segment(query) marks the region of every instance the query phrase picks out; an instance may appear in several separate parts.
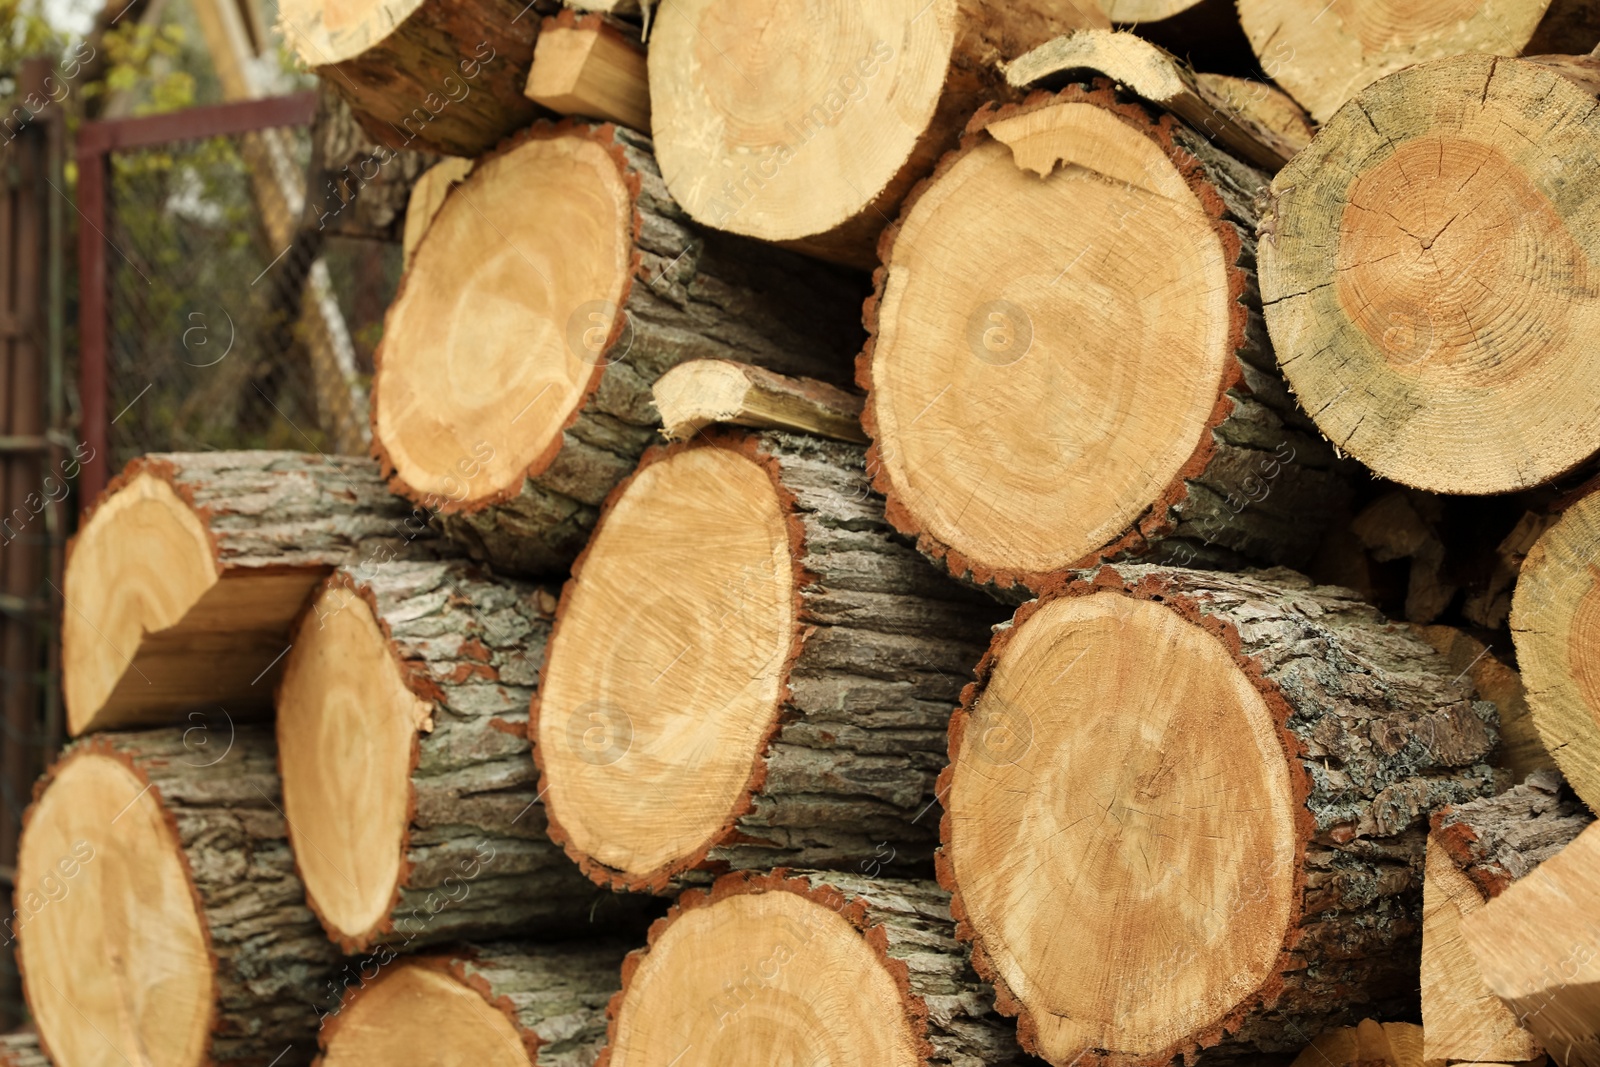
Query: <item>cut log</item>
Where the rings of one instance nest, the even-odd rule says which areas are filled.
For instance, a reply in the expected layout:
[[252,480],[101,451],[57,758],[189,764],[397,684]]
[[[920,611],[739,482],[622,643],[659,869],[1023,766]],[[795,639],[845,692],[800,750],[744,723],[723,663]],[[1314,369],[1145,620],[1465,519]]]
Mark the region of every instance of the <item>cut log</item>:
[[1318,122],[1328,122],[1340,107],[1374,82],[1405,67],[1467,53],[1502,55],[1587,52],[1600,42],[1600,17],[1582,0],[1510,0],[1492,5],[1470,0],[1418,4],[1395,0],[1368,3],[1344,0],[1237,0],[1239,19],[1267,74],[1308,110]]
[[775,433],[747,436],[714,430],[692,442],[653,451],[613,498],[563,594],[533,715],[533,735],[551,834],[595,881],[622,889],[663,891],[728,868],[886,866],[893,870],[928,861],[937,840],[932,784],[943,759],[941,737],[952,705],[998,614],[986,598],[945,581],[892,535],[865,481],[859,446]]
[[869,443],[860,421],[862,398],[816,380],[791,378],[753,366],[722,360],[695,360],[678,365],[658,379],[652,389],[652,398],[662,420],[662,434],[669,440],[687,440],[714,423],[792,431],[863,444]]
[[1600,357],[1589,340],[1600,321],[1588,265],[1600,247],[1592,222],[1600,201],[1571,177],[1572,161],[1600,154],[1600,118],[1595,115],[1595,87],[1580,84],[1598,61],[1572,59],[1565,66],[1475,54],[1409,68],[1370,86],[1326,124],[1312,144],[1273,179],[1261,223],[1260,276],[1266,319],[1280,363],[1301,404],[1335,445],[1393,482],[1444,493],[1495,494],[1541,485],[1600,451]]
[[1047,42],[1004,65],[1007,79],[1014,88],[1060,88],[1071,80],[1101,76],[1110,78],[1138,96],[1171,113],[1196,130],[1214,139],[1223,149],[1253,166],[1275,172],[1310,142],[1313,132],[1301,112],[1295,122],[1298,106],[1268,85],[1212,75],[1197,75],[1184,62],[1150,41],[1126,32],[1083,30]]
[[1575,792],[1593,810],[1600,810],[1600,494],[1591,494],[1575,502],[1536,542],[1525,559],[1514,594],[1510,624],[1532,719],[1545,747]]
[[981,974],[995,983],[1000,1011],[1018,1016],[1022,1046],[1052,1063],[1161,1065],[1203,1049],[1206,1060],[1230,1062],[1297,1050],[1323,1028],[1414,1009],[1426,812],[1493,791],[1494,772],[1482,761],[1495,744],[1494,711],[1424,643],[1342,589],[1315,586],[1285,569],[1242,576],[1130,565],[1086,575],[1019,609],[1012,625],[999,633],[951,723],[939,872]]
[[376,141],[395,149],[419,149],[456,156],[479,156],[507,135],[532,121],[539,110],[523,93],[542,14],[554,4],[512,0],[285,0],[279,11],[279,29],[300,60],[347,101],[361,125]]
[[1381,1023],[1365,1018],[1357,1026],[1339,1028],[1319,1034],[1294,1061],[1291,1067],[1424,1067],[1424,1028],[1408,1023]]
[[452,188],[465,180],[472,167],[473,160],[457,157],[448,157],[423,172],[413,187],[407,203],[402,243],[404,266],[409,270],[417,246]]
[[1519,782],[1540,771],[1556,771],[1557,766],[1540,737],[1527,703],[1526,693],[1519,674],[1496,655],[1493,648],[1465,631],[1443,625],[1419,626],[1416,631],[1447,660],[1452,673],[1466,673],[1481,696],[1495,704],[1498,712],[1500,743],[1490,762],[1509,771],[1513,782]]
[[253,1067],[309,1061],[318,1024],[311,1004],[333,972],[337,956],[305,902],[285,835],[270,728],[217,722],[201,726],[98,735],[75,746],[42,780],[27,816],[18,860],[17,893],[26,915],[18,934],[18,961],[30,1010],[49,1058],[64,1067],[239,1065]]
[[1082,27],[1110,28],[1097,4],[1022,0],[996,6],[957,0],[893,0],[868,6],[837,0],[817,10],[768,0],[755,6],[738,0],[678,0],[662,7],[651,33],[649,72],[654,134],[666,184],[691,216],[704,224],[801,249],[817,256],[868,269],[877,265],[876,239],[909,189],[951,148],[972,113],[986,101],[1015,96],[996,65],[1063,32]]
[[326,1020],[320,1037],[323,1053],[317,1067],[365,1067],[382,1064],[470,1064],[485,1067],[591,1067],[606,1038],[606,1006],[620,984],[620,968],[628,948],[607,943],[561,946],[499,942],[473,946],[447,954],[383,962],[374,980],[365,980],[347,993],[336,1014]]
[[542,588],[489,579],[464,563],[397,563],[336,574],[318,590],[297,629],[277,698],[277,728],[286,819],[310,905],[342,950],[360,953],[379,943],[410,946],[468,937],[531,933],[561,937],[592,922],[607,924],[630,912],[647,922],[634,903],[598,891],[548,839],[525,728],[526,710],[535,686],[556,598]]
[[64,580],[63,681],[69,733],[180,721],[193,706],[221,704],[233,716],[270,713],[272,693],[293,624],[313,587],[341,563],[428,551],[433,534],[408,506],[389,495],[371,459],[292,452],[157,453],[134,461],[109,486],[70,545]]
[[1296,565],[1309,559],[1341,494],[1332,453],[1295,409],[1267,347],[1254,296],[1251,196],[1265,179],[1169,117],[1154,118],[1101,83],[979,115],[966,143],[913,198],[884,242],[885,266],[866,316],[873,338],[858,362],[858,382],[870,391],[863,421],[875,440],[869,463],[892,522],[953,573],[1003,592],[1018,586],[1033,589],[1063,569],[1137,554],[1184,564],[1235,566],[1251,558]]
[[557,113],[614,122],[646,134],[650,132],[650,102],[645,53],[642,45],[599,14],[578,17],[570,7],[543,22],[524,93],[535,102]]
[[768,874],[727,874],[708,890],[690,890],[651,931],[649,947],[631,954],[623,969],[623,989],[612,1002],[608,1045],[595,1067],[724,1067],[729,1064],[860,1064],[875,1067],[1021,1067],[1025,1062],[1006,1024],[989,1009],[990,989],[978,979],[953,935],[947,896],[932,882],[778,870]]
[[373,389],[375,443],[395,490],[439,511],[443,529],[480,557],[513,574],[561,574],[581,549],[606,494],[631,471],[655,434],[649,387],[667,368],[693,358],[730,358],[827,380],[842,381],[860,336],[853,312],[860,295],[856,278],[799,257],[724,235],[698,234],[668,197],[643,136],[612,126],[567,125],[533,127],[485,160],[447,198],[421,244],[388,316]]
[[1577,801],[1561,798],[1561,777],[1553,771],[1542,771],[1506,793],[1447,808],[1434,814],[1427,854],[1421,983],[1427,1059],[1443,1062],[1481,1061],[1524,1062],[1540,1058],[1542,1049],[1509,1008],[1491,993],[1461,932],[1463,919],[1480,911],[1490,899],[1564,847],[1593,820]]
[[1481,909],[1462,918],[1461,930],[1487,985],[1562,1067],[1595,1067],[1600,1064],[1600,942],[1594,917],[1600,913],[1600,827],[1591,824],[1564,848],[1504,890]]
[[52,1067],[51,1063],[40,1048],[37,1035],[31,1032],[21,1032],[0,1036],[0,1067]]

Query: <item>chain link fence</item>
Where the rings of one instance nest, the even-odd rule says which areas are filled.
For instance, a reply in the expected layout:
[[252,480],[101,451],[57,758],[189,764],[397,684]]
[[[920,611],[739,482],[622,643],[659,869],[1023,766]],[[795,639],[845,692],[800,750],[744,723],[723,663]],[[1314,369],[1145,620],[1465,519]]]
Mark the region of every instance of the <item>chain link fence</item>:
[[366,397],[382,315],[399,279],[399,250],[380,243],[335,237],[302,223],[311,139],[306,127],[282,127],[113,151],[107,176],[107,327],[106,379],[112,471],[141,453],[166,450],[253,449],[360,452],[368,447]]

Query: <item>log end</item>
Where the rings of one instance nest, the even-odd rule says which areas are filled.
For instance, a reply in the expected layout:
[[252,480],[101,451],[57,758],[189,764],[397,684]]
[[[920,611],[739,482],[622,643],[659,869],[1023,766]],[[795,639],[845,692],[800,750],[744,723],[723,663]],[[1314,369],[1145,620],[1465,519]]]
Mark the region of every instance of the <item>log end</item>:
[[702,862],[710,849],[728,837],[759,783],[760,757],[777,725],[790,662],[799,649],[797,531],[772,471],[751,449],[716,440],[649,454],[636,474],[616,490],[561,599],[532,725],[551,833],[594,879],[623,889],[665,889],[670,877]]
[[1305,785],[1286,748],[1282,697],[1230,649],[1226,633],[1160,598],[1142,599],[1110,587],[1026,605],[990,650],[952,723],[940,873],[981,974],[995,983],[1000,1011],[1016,1015],[1023,1047],[1052,1063],[1162,1064],[1214,1043],[1280,986],[1301,904]]
[[1192,157],[1173,145],[1170,122],[1154,123],[1141,108],[1118,103],[1109,89],[1072,90],[980,116],[981,125],[913,197],[885,244],[878,296],[867,312],[872,340],[859,365],[859,379],[870,390],[864,420],[876,443],[868,463],[894,524],[952,570],[981,583],[1037,589],[1052,573],[1145,548],[1175,524],[1169,509],[1181,502],[1216,450],[1213,431],[1235,408],[1227,393],[1238,383],[1246,323],[1238,230],[1220,220],[1221,202]]
[[92,740],[65,757],[48,775],[28,816],[20,846],[17,873],[19,963],[29,1006],[51,1060],[59,1064],[110,1065],[138,1049],[153,1063],[198,1067],[209,1060],[217,986],[210,940],[177,833],[149,780],[109,746]]
[[1432,492],[1493,495],[1545,484],[1600,451],[1600,362],[1591,343],[1600,280],[1590,274],[1595,253],[1589,185],[1571,182],[1570,160],[1600,154],[1600,128],[1591,94],[1542,64],[1487,55],[1463,55],[1405,69],[1370,86],[1329,120],[1310,146],[1273,179],[1271,216],[1261,225],[1260,280],[1266,321],[1281,366],[1301,405],[1331,442],[1385,478]]
[[519,135],[496,153],[475,163],[468,178],[453,188],[427,228],[387,317],[373,389],[373,438],[394,490],[445,513],[476,511],[518,495],[526,476],[540,474],[554,462],[563,445],[563,431],[573,423],[600,383],[605,367],[626,357],[631,339],[624,307],[636,270],[634,243],[636,179],[630,180],[607,128],[541,124]]
[[415,804],[410,777],[416,762],[419,731],[432,729],[433,702],[419,697],[375,613],[369,596],[340,574],[319,588],[296,632],[277,694],[277,736],[284,805],[291,842],[309,903],[332,939],[346,952],[363,952],[392,927],[391,915],[405,873],[408,831]]

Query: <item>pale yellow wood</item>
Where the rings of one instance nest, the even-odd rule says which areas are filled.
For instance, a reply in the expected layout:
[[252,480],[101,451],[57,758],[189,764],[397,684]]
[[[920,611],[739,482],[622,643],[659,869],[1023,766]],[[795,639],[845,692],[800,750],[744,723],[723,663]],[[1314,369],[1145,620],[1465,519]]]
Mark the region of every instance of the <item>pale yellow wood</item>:
[[1494,494],[1544,484],[1600,451],[1600,363],[1592,339],[1600,329],[1593,264],[1600,260],[1600,203],[1569,162],[1600,152],[1600,124],[1593,96],[1543,64],[1483,55],[1465,55],[1403,70],[1365,89],[1357,107],[1344,108],[1272,182],[1257,255],[1264,311],[1278,361],[1303,407],[1333,443],[1383,477],[1435,493]]
[[356,996],[345,1010],[327,1024],[332,1030],[320,1062],[324,1067],[371,1067],[414,1064],[432,1067],[531,1067],[533,1060],[509,1017],[456,978],[442,971],[413,963],[395,963],[391,972]]
[[922,1063],[898,985],[879,957],[856,929],[832,908],[789,891],[738,894],[682,913],[665,928],[633,975],[617,1011],[609,1067],[804,1067],[821,1063],[867,1067],[916,1067]]
[[869,441],[860,423],[862,398],[819,381],[789,377],[750,365],[721,360],[694,360],[679,365],[657,380],[651,391],[663,423],[663,435],[670,440],[686,440],[710,425],[721,423],[757,428],[799,431],[863,444]]
[[1545,746],[1577,794],[1593,810],[1600,810],[1600,495],[1588,495],[1568,508],[1559,521],[1540,537],[1524,561],[1513,598],[1510,624],[1524,681],[1532,720]]
[[545,776],[546,806],[579,852],[629,875],[645,875],[702,847],[727,824],[752,775],[762,741],[775,723],[795,631],[795,589],[789,529],[770,475],[758,462],[728,449],[695,449],[646,466],[617,501],[592,541],[556,626],[541,690],[537,740]]
[[1592,824],[1560,852],[1517,881],[1479,911],[1462,917],[1462,933],[1488,986],[1563,1067],[1595,1067],[1600,1064],[1600,906],[1600,824]]
[[1165,108],[1243,160],[1272,171],[1279,168],[1311,139],[1311,131],[1302,118],[1298,126],[1293,120],[1294,104],[1268,85],[1195,73],[1181,60],[1152,43],[1128,32],[1086,29],[1047,42],[1004,65],[1008,82],[1019,89],[1059,79],[1071,72],[1094,72],[1112,79],[1144,99]]
[[1423,1048],[1423,1028],[1414,1024],[1398,1023],[1380,1023],[1365,1018],[1357,1026],[1337,1028],[1318,1035],[1296,1059],[1290,1067],[1425,1067]]
[[457,157],[448,157],[424,171],[412,188],[407,205],[402,240],[403,267],[409,269],[417,247],[443,202],[451,187],[464,181],[472,168],[473,160]]
[[769,241],[788,242],[814,255],[869,269],[875,264],[877,237],[914,183],[931,170],[979,105],[1007,92],[997,63],[1057,34],[1081,26],[1110,27],[1097,3],[1020,0],[995,5],[971,0],[825,0],[807,5],[771,0],[678,0],[661,6],[650,35],[649,68],[655,148],[664,179],[677,201],[702,224]]
[[833,230],[867,208],[910,156],[936,110],[956,40],[958,0],[896,0],[867,4],[831,0],[822,10],[768,0],[676,0],[662,7],[653,29],[650,51],[651,97],[657,156],[670,190],[692,216],[708,224],[768,240],[795,240]]
[[[989,140],[966,153],[929,186],[906,215],[886,269],[873,361],[874,407],[882,470],[921,528],[977,565],[1043,573],[1071,565],[1121,535],[1172,482],[1200,444],[1233,352],[1228,262],[1219,236],[1183,177],[1155,142],[1093,104],[1065,103],[992,123]],[[972,264],[982,264],[987,287],[975,288]]]
[[313,68],[329,65],[358,56],[388,36],[422,5],[423,0],[282,0],[279,9],[279,22],[285,37],[305,64]]
[[576,25],[565,25],[548,18],[536,43],[525,92],[530,99],[558,113],[611,121],[645,133],[650,133],[650,99],[645,51],[629,40],[616,27],[600,18],[589,18]]
[[965,732],[949,794],[945,854],[972,926],[994,968],[1036,1021],[1039,1054],[1063,1065],[1084,1048],[1106,1049],[1129,1059],[1153,1056],[1224,1016],[1272,974],[1291,922],[1294,879],[1275,874],[1297,863],[1296,802],[1275,721],[1261,694],[1214,636],[1161,604],[1108,593],[1052,601],[1028,619],[1001,653]]
[[[121,686],[125,694],[117,704],[127,706],[158,702],[167,686],[150,676],[139,656],[145,637],[174,628],[222,577],[203,522],[165,479],[143,472],[96,509],[75,540],[64,580],[63,645],[63,679],[69,730],[74,736],[90,728]],[[125,679],[151,690],[148,700],[125,687]]]
[[1486,905],[1477,887],[1450,859],[1443,847],[1431,837],[1427,846],[1424,889],[1421,997],[1425,1057],[1429,1060],[1519,1062],[1536,1059],[1542,1052],[1532,1035],[1518,1024],[1515,1016],[1485,985],[1476,961],[1461,934],[1462,919],[1479,911]]
[[1518,54],[1527,45],[1551,4],[1548,0],[1238,0],[1239,18],[1267,73],[1320,122],[1326,122],[1343,103],[1373,82],[1407,66],[1465,53]]
[[33,811],[17,860],[17,901],[25,916],[20,933],[19,962],[26,972],[30,1007],[58,1065],[69,1067],[197,1067],[206,1062],[214,987],[210,949],[181,851],[155,795],[123,762],[105,755],[87,754],[71,758],[59,771]]
[[617,316],[632,274],[632,201],[616,163],[600,143],[582,135],[535,137],[476,164],[465,182],[445,200],[415,254],[401,292],[388,315],[376,383],[375,433],[399,477],[417,493],[455,500],[515,492],[529,469],[554,457],[565,425],[599,371],[599,354]]
[[399,880],[410,813],[413,748],[418,731],[432,730],[432,706],[408,689],[401,666],[365,599],[344,585],[330,585],[317,594],[288,654],[276,701],[279,762],[290,840],[307,894],[324,922],[353,941],[366,935],[388,913]]

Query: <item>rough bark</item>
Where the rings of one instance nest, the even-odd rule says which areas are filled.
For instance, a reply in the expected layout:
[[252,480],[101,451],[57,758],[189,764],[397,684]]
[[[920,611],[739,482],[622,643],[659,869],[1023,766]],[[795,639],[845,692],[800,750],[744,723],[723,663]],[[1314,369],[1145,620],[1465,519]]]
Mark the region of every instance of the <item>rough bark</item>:
[[[869,394],[863,422],[875,441],[868,458],[875,488],[887,496],[889,520],[902,532],[917,537],[919,549],[952,573],[1011,603],[1020,603],[1062,570],[1121,560],[1233,569],[1255,563],[1303,566],[1309,562],[1332,515],[1347,495],[1344,467],[1297,405],[1280,372],[1267,336],[1256,278],[1256,197],[1269,179],[1172,117],[1118,97],[1109,81],[1100,79],[1051,94],[1037,93],[1021,104],[985,108],[972,119],[962,149],[947,156],[931,177],[910,194],[896,224],[886,230],[880,246],[885,267],[874,274],[876,289],[863,314],[871,337],[857,364],[857,382]],[[1086,103],[1101,107],[1157,143],[1207,212],[1229,258],[1231,352],[1206,431],[1179,474],[1132,524],[1083,557],[1043,571],[974,560],[933,534],[917,511],[915,495],[894,485],[885,459],[900,446],[881,434],[873,394],[880,322],[902,231],[917,204],[962,157],[991,141],[1011,138],[1006,123],[1064,103]],[[1059,161],[1018,157],[1019,166],[1048,173]],[[915,249],[900,249],[900,258],[915,257]]]
[[[1017,1067],[1030,1061],[1019,1049],[1009,1026],[991,1009],[992,989],[975,974],[966,953],[955,937],[948,895],[932,881],[865,877],[850,873],[779,870],[768,874],[740,873],[723,876],[707,890],[685,892],[667,916],[650,929],[650,946],[633,952],[623,970],[623,989],[614,997],[609,1039],[614,1046],[630,981],[679,916],[693,909],[711,907],[728,897],[746,893],[793,892],[840,914],[865,936],[904,993],[905,1016],[912,1021],[927,1067]],[[739,1007],[761,989],[762,981],[747,968],[730,968],[723,985],[725,1002],[714,1007],[725,1025],[738,1026]],[[611,1067],[614,1051],[609,1045],[595,1067]]]
[[635,274],[616,326],[600,359],[592,395],[564,431],[556,458],[508,500],[443,508],[442,529],[476,556],[512,573],[560,574],[582,549],[608,492],[630,473],[654,438],[660,420],[649,392],[656,378],[689,359],[732,359],[784,373],[843,383],[849,377],[849,356],[860,344],[854,310],[859,294],[857,279],[848,274],[748,240],[696,228],[667,192],[646,136],[617,127],[573,127],[609,146],[635,193]]
[[312,156],[308,170],[306,203],[301,228],[329,236],[352,237],[397,243],[401,238],[411,191],[421,174],[439,160],[435,154],[418,151],[401,151],[376,143],[357,122],[348,104],[325,81],[319,88],[317,112],[313,127]]
[[[508,1019],[528,1054],[528,1062],[539,1067],[592,1067],[606,1037],[606,1006],[620,984],[620,968],[629,946],[605,941],[554,946],[504,941],[473,944],[446,953],[396,958],[391,955],[377,978],[350,988],[318,1038],[324,1053],[321,1063],[371,1062],[373,1052],[364,1050],[362,1035],[345,1028],[344,1022],[358,1020],[362,1033],[381,1028],[408,1031],[407,1019],[397,1011],[417,1009],[413,1002],[385,1006],[374,1013],[365,1009],[377,1000],[381,987],[411,969],[426,969],[446,975],[485,1003],[462,1011],[458,1005],[440,1004],[447,1010],[454,1006],[473,1029],[483,1026],[482,1011],[498,1011]],[[449,1055],[448,1031],[437,1034],[417,1034],[419,1056]],[[454,999],[459,993],[435,994]]]
[[[611,869],[573,847],[553,803],[550,811],[551,833],[595,880],[621,888],[656,890],[704,883],[721,870],[794,867],[924,870],[937,842],[934,783],[944,760],[944,733],[949,711],[1001,612],[990,600],[944,580],[893,534],[865,477],[863,450],[857,445],[777,432],[752,434],[712,431],[693,442],[658,449],[646,457],[640,469],[691,448],[735,448],[766,466],[790,515],[799,600],[797,647],[784,667],[787,692],[766,743],[750,756],[755,770],[734,816],[701,849],[641,878]],[[581,559],[563,596],[563,609],[582,579]],[[542,791],[549,788],[548,770],[537,745]],[[533,733],[539,737],[539,704],[534,703]]]
[[[545,588],[490,577],[462,562],[396,562],[376,569],[338,571],[328,584],[353,589],[371,609],[414,695],[431,706],[429,728],[417,731],[410,775],[410,822],[403,841],[400,876],[389,911],[371,930],[342,932],[321,915],[329,935],[347,952],[362,952],[376,945],[415,946],[464,938],[529,934],[560,938],[596,923],[641,931],[651,917],[644,901],[606,894],[584,877],[549,839],[524,723],[538,677],[557,597]],[[329,602],[317,600],[302,621],[296,645],[314,641]]]
[[[1045,599],[1020,608],[1010,628],[999,633],[951,723],[951,765],[939,781],[942,795],[961,771],[962,742],[977,703],[1010,637],[1049,600],[1110,590],[1161,603],[1220,639],[1257,687],[1280,722],[1293,787],[1302,807],[1295,863],[1273,866],[1269,876],[1293,887],[1293,919],[1272,977],[1238,1004],[1220,1026],[1189,1035],[1159,1055],[1137,1056],[1083,1048],[1084,1062],[1156,1064],[1202,1052],[1206,1063],[1251,1062],[1258,1056],[1298,1050],[1310,1034],[1372,1014],[1415,1011],[1426,814],[1441,806],[1493,794],[1496,775],[1484,761],[1496,742],[1494,706],[1475,699],[1470,680],[1452,676],[1439,656],[1408,629],[1395,626],[1346,590],[1316,585],[1284,569],[1230,574],[1125,564],[1066,579]],[[977,936],[950,858],[951,812],[942,822],[941,883],[953,890],[960,937],[973,940],[979,974],[996,975],[983,941]],[[1018,1016],[1025,1049],[1038,1028],[1027,1003],[997,981],[1000,1010]]]
[[[246,717],[267,712],[291,626],[312,587],[341,563],[431,555],[440,543],[423,514],[388,494],[371,459],[292,452],[155,453],[135,460],[111,483],[69,547],[64,587],[68,610],[63,621],[66,693],[70,732],[174,722],[196,704],[219,703]],[[121,527],[122,505],[140,509],[138,525]],[[190,531],[196,518],[210,548],[197,548]],[[119,502],[118,491],[132,487],[136,494]],[[170,492],[146,480],[164,481]]]
[[[336,966],[337,956],[305,902],[303,887],[295,871],[283,816],[272,733],[266,726],[232,726],[231,746],[223,723],[208,720],[201,736],[192,728],[99,734],[68,751],[108,754],[127,763],[151,788],[169,819],[181,847],[212,956],[216,990],[208,1060],[247,1067],[309,1062],[318,1023],[312,1004]],[[226,754],[207,764],[216,750],[226,746]]]
[[1443,808],[1430,819],[1434,836],[1454,864],[1470,878],[1486,901],[1496,896],[1562,849],[1595,819],[1569,791],[1557,771],[1536,771],[1523,783],[1501,794]]
[[[323,27],[320,4],[294,4],[280,16],[280,26],[305,63],[347,101],[360,124],[375,141],[395,149],[416,149],[459,156],[477,156],[538,115],[538,108],[523,95],[542,10],[515,0],[424,0],[414,5],[381,4],[358,25],[331,32]],[[393,7],[411,6],[395,26]]]
[[410,542],[434,540],[412,506],[389,495],[371,458],[356,456],[329,456],[299,452],[245,451],[237,452],[153,453],[132,462],[101,500],[105,500],[141,470],[166,479],[203,518],[215,542],[218,563],[224,569],[254,567],[331,569],[342,564],[382,558]]

